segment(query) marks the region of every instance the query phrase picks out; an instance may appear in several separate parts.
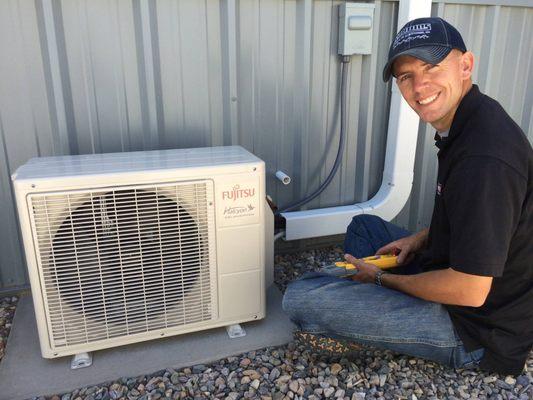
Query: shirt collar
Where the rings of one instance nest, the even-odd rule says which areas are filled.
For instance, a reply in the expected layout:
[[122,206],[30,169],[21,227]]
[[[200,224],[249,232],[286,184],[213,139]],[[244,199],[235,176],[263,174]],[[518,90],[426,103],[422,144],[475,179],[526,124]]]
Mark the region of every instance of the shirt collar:
[[441,150],[449,146],[449,145],[462,131],[468,120],[481,103],[483,100],[484,96],[479,90],[478,86],[474,84],[467,94],[462,99],[456,111],[447,137],[442,137],[436,133],[435,136],[435,145]]

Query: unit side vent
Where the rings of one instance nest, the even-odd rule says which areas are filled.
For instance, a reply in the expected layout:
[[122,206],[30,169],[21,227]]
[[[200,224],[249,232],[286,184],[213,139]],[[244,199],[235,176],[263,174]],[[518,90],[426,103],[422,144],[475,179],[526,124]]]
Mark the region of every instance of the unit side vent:
[[216,318],[217,308],[213,190],[212,181],[203,181],[144,186],[133,186],[91,191],[77,191],[28,195],[28,203],[30,208],[47,321],[53,348],[61,348],[113,338],[208,321]]

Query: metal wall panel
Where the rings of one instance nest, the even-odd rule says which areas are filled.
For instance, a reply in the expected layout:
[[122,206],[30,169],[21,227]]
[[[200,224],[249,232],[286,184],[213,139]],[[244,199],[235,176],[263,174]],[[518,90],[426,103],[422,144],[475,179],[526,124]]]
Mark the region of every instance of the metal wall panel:
[[[35,156],[211,146],[240,144],[267,161],[267,191],[281,207],[313,191],[325,179],[334,162],[339,136],[340,63],[336,54],[337,38],[336,6],[343,1],[319,0],[62,0],[5,0],[0,3],[0,222],[0,288],[24,284],[26,280],[9,175],[20,165]],[[490,1],[490,5],[477,5],[468,0],[440,1],[433,6],[433,13],[451,20],[464,34],[466,43],[479,57],[475,77],[483,90],[500,101],[533,141],[533,82],[532,63],[533,9],[519,0]],[[376,1],[372,56],[352,56],[348,80],[349,87],[347,140],[341,167],[326,191],[307,206],[313,208],[365,201],[379,189],[384,159],[390,87],[381,81],[381,72],[396,25],[397,1]],[[395,222],[415,230],[429,223],[437,169],[432,128],[420,125],[413,195]],[[293,177],[293,184],[284,187],[272,176],[279,168]]]
[[[336,53],[337,37],[337,2],[323,1],[243,1],[238,4],[237,33],[237,96],[238,141],[267,161],[269,192],[282,206],[313,191],[326,177],[334,162],[340,130],[339,118],[340,72],[339,58]],[[374,47],[379,51],[370,56],[354,56],[349,67],[349,122],[346,148],[341,169],[326,191],[307,206],[314,208],[365,199],[378,188],[382,168],[387,106],[386,86],[375,74],[381,67],[380,56],[388,49],[378,44],[388,42],[391,34],[394,3],[376,3],[376,18],[389,23],[375,24]],[[282,169],[293,177],[293,183],[285,188],[274,179],[276,169]]]

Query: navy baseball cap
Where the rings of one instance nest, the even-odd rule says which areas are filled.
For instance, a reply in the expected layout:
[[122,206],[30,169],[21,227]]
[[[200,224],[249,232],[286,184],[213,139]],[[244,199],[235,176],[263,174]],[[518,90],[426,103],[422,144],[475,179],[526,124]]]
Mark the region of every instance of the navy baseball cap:
[[457,49],[463,52],[467,51],[463,40],[458,30],[441,18],[419,18],[408,22],[397,34],[389,50],[388,61],[383,70],[383,80],[386,82],[391,78],[394,61],[399,57],[405,55],[409,55],[431,64],[437,64],[443,60],[450,53],[452,49]]

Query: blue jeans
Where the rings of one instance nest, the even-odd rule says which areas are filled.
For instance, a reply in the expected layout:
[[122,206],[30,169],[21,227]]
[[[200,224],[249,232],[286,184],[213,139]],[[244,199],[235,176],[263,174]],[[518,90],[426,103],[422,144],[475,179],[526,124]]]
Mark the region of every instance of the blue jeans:
[[[342,339],[427,359],[456,368],[472,368],[477,366],[484,353],[483,349],[467,352],[455,331],[446,308],[440,304],[419,299],[395,290],[370,284],[364,284],[322,272],[314,272],[306,274],[288,286],[283,299],[283,309],[302,331]],[[344,251],[359,258],[375,254],[376,250],[390,242],[410,234],[409,232],[372,215],[361,215],[353,218],[347,230]],[[418,267],[415,262],[405,268],[401,273],[416,273]]]

